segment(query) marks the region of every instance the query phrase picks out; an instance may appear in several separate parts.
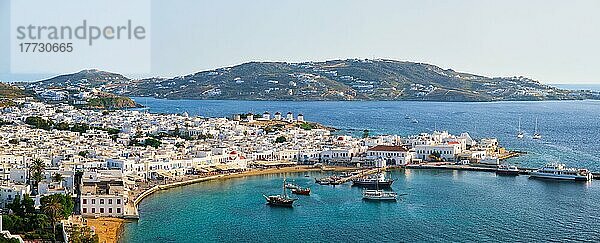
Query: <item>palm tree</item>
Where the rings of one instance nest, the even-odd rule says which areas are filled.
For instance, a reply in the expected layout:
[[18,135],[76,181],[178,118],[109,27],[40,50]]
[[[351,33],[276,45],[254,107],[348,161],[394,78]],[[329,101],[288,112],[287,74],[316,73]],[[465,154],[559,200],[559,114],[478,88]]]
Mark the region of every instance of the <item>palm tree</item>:
[[31,168],[31,178],[32,178],[34,182],[34,186],[36,190],[33,192],[37,192],[38,185],[39,183],[43,178],[43,172],[45,168],[45,166],[44,162],[40,159],[34,159],[30,168]]
[[59,173],[55,173],[52,178],[54,182],[60,182],[64,180],[64,177]]
[[57,223],[60,219],[64,218],[63,213],[64,208],[60,198],[54,195],[50,195],[52,196],[43,197],[42,200],[42,210],[48,217],[49,218],[53,228],[53,236],[56,237],[56,227]]

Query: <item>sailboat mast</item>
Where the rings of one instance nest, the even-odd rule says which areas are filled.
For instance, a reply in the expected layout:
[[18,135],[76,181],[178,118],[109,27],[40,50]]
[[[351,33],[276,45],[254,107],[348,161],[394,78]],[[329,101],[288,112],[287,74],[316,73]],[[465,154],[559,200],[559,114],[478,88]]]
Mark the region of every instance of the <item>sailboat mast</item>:
[[287,196],[285,185],[286,183],[286,178],[284,175],[283,184],[283,188],[282,186],[283,194],[286,198]]

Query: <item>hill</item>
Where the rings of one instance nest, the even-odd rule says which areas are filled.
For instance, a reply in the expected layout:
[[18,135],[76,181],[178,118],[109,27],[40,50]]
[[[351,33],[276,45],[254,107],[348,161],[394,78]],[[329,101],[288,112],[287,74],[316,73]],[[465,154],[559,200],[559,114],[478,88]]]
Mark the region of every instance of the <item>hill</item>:
[[37,87],[67,86],[92,88],[124,96],[145,96],[172,99],[231,99],[254,100],[405,100],[450,101],[551,100],[600,99],[600,93],[591,91],[573,91],[555,88],[525,77],[492,78],[479,75],[457,72],[450,69],[444,69],[430,64],[379,59],[375,60],[348,59],[319,62],[290,63],[278,62],[252,62],[230,67],[216,69],[173,78],[153,78],[137,80],[131,80],[121,75],[94,70],[88,70],[69,75],[64,75],[36,83]]

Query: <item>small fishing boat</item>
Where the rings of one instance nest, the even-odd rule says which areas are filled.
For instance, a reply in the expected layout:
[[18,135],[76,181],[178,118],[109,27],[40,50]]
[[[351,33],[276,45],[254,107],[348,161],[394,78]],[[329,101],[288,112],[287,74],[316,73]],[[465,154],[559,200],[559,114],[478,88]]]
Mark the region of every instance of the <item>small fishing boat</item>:
[[380,190],[363,190],[362,195],[363,193],[363,199],[366,200],[391,201],[396,201],[398,196],[396,192]]
[[519,175],[519,170],[517,166],[504,163],[502,164],[500,164],[497,169],[496,172],[497,175]]
[[286,185],[285,183],[285,188],[288,189],[297,189],[301,187],[297,185],[292,183],[287,183]]
[[329,185],[331,181],[331,179],[327,177],[325,178],[315,178],[315,182],[320,185]]
[[292,189],[291,191],[293,194],[302,195],[306,195],[306,196],[310,195],[311,190],[309,189],[311,188],[303,188],[299,187],[299,188]]

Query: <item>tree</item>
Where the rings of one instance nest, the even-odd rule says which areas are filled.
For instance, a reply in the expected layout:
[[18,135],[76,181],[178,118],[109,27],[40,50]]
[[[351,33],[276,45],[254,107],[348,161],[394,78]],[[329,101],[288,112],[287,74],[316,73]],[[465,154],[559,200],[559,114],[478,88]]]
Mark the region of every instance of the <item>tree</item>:
[[98,236],[97,234],[93,234],[90,228],[86,226],[81,227],[76,225],[73,225],[70,229],[70,234],[71,238],[69,240],[74,243],[95,243],[99,242]]
[[287,141],[286,137],[282,136],[280,136],[276,138],[275,142],[278,143],[283,143]]
[[49,130],[52,128],[53,122],[36,116],[26,117],[25,123],[34,127],[35,128],[40,129]]
[[79,154],[78,155],[82,157],[87,157],[89,153],[88,151],[81,151],[77,153]]
[[26,216],[24,215],[35,213],[35,208],[33,199],[31,199],[28,195],[24,195],[23,199],[20,198],[20,195],[16,195],[14,199],[11,203],[7,204],[6,207],[12,211],[15,215],[22,217]]
[[435,151],[433,152],[429,155],[429,159],[430,158],[435,161],[442,161],[441,156],[441,154],[439,152]]
[[34,183],[35,191],[37,191],[38,186],[39,182],[43,179],[43,171],[45,170],[45,166],[44,162],[40,159],[34,159],[30,168],[31,170],[31,178],[33,179]]
[[363,132],[362,138],[368,138],[369,136],[369,130],[365,129]]
[[52,180],[56,182],[61,182],[65,179],[64,178],[60,173],[56,173],[52,176]]
[[47,216],[50,221],[53,228],[53,234],[56,239],[56,226],[59,221],[68,217],[72,214],[74,205],[72,200],[68,196],[61,194],[52,194],[54,195],[45,196],[40,199],[41,207],[43,213]]
[[65,131],[69,130],[70,128],[69,124],[66,122],[61,122],[57,123],[54,127],[55,129]]
[[161,142],[159,140],[152,138],[148,138],[144,141],[144,145],[154,147],[154,148],[158,148],[160,146]]

